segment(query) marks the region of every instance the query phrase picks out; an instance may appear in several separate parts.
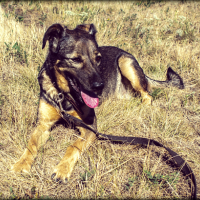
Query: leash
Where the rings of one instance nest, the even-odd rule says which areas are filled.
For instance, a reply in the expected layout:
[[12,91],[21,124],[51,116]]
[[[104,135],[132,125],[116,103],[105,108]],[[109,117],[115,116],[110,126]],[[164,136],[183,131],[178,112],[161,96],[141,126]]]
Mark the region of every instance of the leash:
[[68,114],[63,108],[61,103],[64,99],[64,95],[61,93],[59,93],[57,102],[59,103],[59,112],[62,118],[68,123],[85,128],[91,131],[96,134],[97,138],[101,140],[108,140],[114,143],[121,144],[125,143],[129,143],[131,145],[141,144],[142,145],[153,145],[164,148],[166,149],[176,163],[180,170],[185,176],[190,177],[192,183],[190,184],[191,188],[191,199],[197,199],[197,188],[195,175],[190,167],[183,158],[182,158],[175,152],[171,150],[171,149],[152,139],[145,138],[139,137],[129,137],[115,136],[103,134],[98,132],[94,129],[86,124],[81,120],[73,116]]

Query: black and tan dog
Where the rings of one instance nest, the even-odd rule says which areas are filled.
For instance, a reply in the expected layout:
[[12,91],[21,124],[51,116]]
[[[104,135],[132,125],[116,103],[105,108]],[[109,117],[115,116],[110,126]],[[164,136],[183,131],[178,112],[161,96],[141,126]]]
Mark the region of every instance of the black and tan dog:
[[[32,134],[27,147],[24,153],[19,160],[11,169],[15,172],[25,172],[29,171],[39,148],[44,144],[49,137],[49,130],[61,117],[59,113],[60,108],[58,102],[59,94],[63,94],[65,98],[62,104],[63,109],[69,114],[84,121],[86,124],[90,125],[96,129],[96,119],[94,109],[104,99],[110,95],[114,95],[120,97],[125,97],[134,92],[140,93],[143,102],[147,104],[151,104],[152,98],[148,92],[152,86],[163,87],[173,86],[182,89],[184,88],[183,82],[179,75],[170,68],[168,68],[166,81],[159,81],[153,80],[146,76],[136,60],[132,55],[116,47],[108,46],[98,47],[95,37],[96,30],[93,24],[89,25],[78,25],[74,30],[70,30],[58,24],[54,24],[48,28],[43,39],[43,49],[48,39],[49,43],[49,52],[45,62],[39,74],[38,78],[40,86],[40,100],[38,112],[38,119],[37,126]],[[55,168],[51,178],[57,181],[65,183],[70,176],[74,166],[83,151],[95,140],[96,136],[94,133],[84,128],[78,127],[82,136],[72,145],[68,147],[66,153],[61,161]]]

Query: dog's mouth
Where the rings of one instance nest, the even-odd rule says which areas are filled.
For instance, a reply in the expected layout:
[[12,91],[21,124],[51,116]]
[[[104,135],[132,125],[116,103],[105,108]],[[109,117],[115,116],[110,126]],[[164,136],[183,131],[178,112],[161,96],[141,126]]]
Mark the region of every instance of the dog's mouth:
[[69,82],[71,86],[73,89],[74,90],[80,95],[83,101],[88,107],[93,108],[97,107],[99,103],[99,99],[95,93],[90,91],[85,90],[80,84],[80,88],[78,85],[76,80],[69,78]]

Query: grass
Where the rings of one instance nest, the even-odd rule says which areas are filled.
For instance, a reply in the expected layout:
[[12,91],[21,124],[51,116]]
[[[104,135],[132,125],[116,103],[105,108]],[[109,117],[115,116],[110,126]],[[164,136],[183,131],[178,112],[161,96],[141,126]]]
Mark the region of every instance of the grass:
[[[61,159],[65,153],[67,147],[77,139],[77,133],[73,130],[69,130],[60,125],[54,128],[48,141],[39,153],[29,174],[14,174],[10,172],[11,165],[21,156],[36,122],[39,93],[39,86],[37,80],[37,75],[46,57],[47,49],[41,50],[43,36],[48,27],[54,23],[60,23],[72,28],[81,23],[94,23],[98,31],[97,40],[99,45],[110,45],[119,47],[133,54],[146,74],[155,79],[164,80],[167,68],[169,64],[183,78],[186,88],[182,90],[171,88],[153,90],[152,94],[154,101],[152,106],[143,106],[139,97],[133,97],[129,100],[110,99],[96,110],[98,118],[98,131],[108,134],[128,136],[132,135],[151,138],[157,140],[181,155],[186,160],[193,170],[197,180],[197,187],[200,183],[200,156],[200,97],[199,93],[200,81],[200,68],[199,64],[200,54],[199,28],[200,14],[200,3],[195,1],[173,2],[140,1],[130,2],[96,2],[32,1],[1,1],[0,14],[1,43],[0,50],[0,127],[1,131],[0,152],[0,198],[187,198],[191,195],[188,181],[177,168],[170,166],[167,161],[170,158],[164,149],[151,146],[147,148],[138,146],[120,145],[115,145],[105,141],[97,141],[85,152],[77,163],[70,179],[68,185],[60,185],[51,181],[50,177],[54,167]],[[198,189],[198,199],[200,194]]]

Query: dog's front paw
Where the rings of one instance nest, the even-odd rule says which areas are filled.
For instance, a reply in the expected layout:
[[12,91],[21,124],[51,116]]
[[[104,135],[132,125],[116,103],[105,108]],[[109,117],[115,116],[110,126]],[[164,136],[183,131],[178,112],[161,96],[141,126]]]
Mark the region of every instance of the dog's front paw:
[[59,183],[59,184],[63,183],[65,184],[67,183],[73,169],[73,166],[69,164],[71,163],[66,162],[62,163],[61,163],[56,166],[54,170],[54,172],[51,177],[53,181],[55,181]]
[[24,172],[28,173],[30,171],[32,163],[33,163],[34,159],[34,158],[28,149],[26,149],[24,153],[18,161],[12,166],[11,171],[16,172]]
[[69,167],[65,166],[64,166],[60,165],[62,166],[57,166],[54,171],[54,172],[51,177],[52,180],[59,183],[59,184],[63,183],[65,184],[67,183],[71,173],[68,173],[70,172],[66,169]]
[[31,168],[31,164],[29,164],[25,159],[21,160],[21,159],[13,165],[11,169],[11,171],[16,173],[17,172],[23,172],[28,173],[29,172]]
[[71,174],[75,164],[78,159],[80,154],[79,150],[71,146],[70,147],[69,146],[65,155],[61,161],[55,168],[53,173],[51,177],[52,179],[53,180],[59,183],[63,183],[66,184]]

